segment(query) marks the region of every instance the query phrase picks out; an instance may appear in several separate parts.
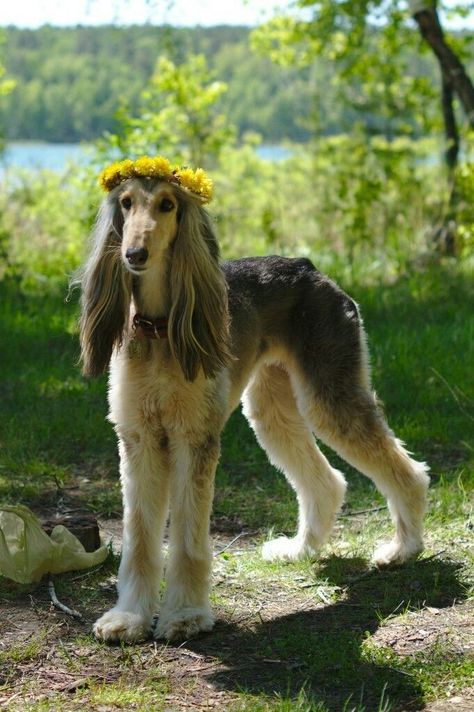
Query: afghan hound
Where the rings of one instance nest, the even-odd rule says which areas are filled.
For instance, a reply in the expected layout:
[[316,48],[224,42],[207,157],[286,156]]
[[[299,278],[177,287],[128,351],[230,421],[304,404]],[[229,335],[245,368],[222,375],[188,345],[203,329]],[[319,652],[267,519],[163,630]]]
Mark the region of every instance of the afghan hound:
[[[220,454],[220,434],[229,415],[242,400],[244,413],[271,462],[284,473],[296,494],[299,508],[297,533],[293,538],[280,537],[263,545],[264,559],[296,560],[316,553],[329,536],[345,495],[346,483],[342,474],[331,466],[315,442],[320,439],[368,477],[386,497],[396,531],[393,540],[378,547],[373,558],[378,566],[402,563],[423,550],[422,525],[428,483],[427,466],[412,459],[389,428],[370,383],[366,338],[357,304],[306,259],[277,257],[243,258],[221,264],[213,224],[198,195],[168,181],[139,177],[124,180],[107,195],[97,217],[90,256],[81,271],[82,293],[80,331],[84,375],[97,376],[109,368],[109,416],[118,436],[123,507],[123,547],[118,576],[118,602],[93,625],[96,637],[108,641],[137,641],[152,632],[156,639],[181,640],[212,629],[214,622],[209,600],[212,555],[209,528],[216,465]],[[163,566],[162,542],[168,514],[170,518],[165,592],[155,624]]]

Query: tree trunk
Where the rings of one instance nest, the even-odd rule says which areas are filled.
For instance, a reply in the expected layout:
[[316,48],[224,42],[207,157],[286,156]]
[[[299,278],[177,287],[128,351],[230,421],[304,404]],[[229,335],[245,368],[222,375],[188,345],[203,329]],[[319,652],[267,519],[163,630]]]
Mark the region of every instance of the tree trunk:
[[474,129],[474,87],[462,63],[446,42],[437,11],[437,0],[409,0],[410,10],[419,28],[421,35],[430,46],[438,60],[440,66],[442,81],[442,109],[444,122],[446,142],[445,159],[450,175],[450,193],[446,213],[442,222],[433,232],[433,238],[437,251],[445,255],[456,256],[459,251],[456,237],[457,233],[456,217],[458,197],[456,187],[456,177],[455,170],[457,163],[459,151],[459,137],[453,103],[453,93],[457,94],[466,114],[470,127]]
[[442,106],[444,122],[446,143],[445,158],[449,170],[452,174],[457,164],[459,149],[459,136],[453,104],[453,88],[451,83],[443,73],[442,78]]
[[462,63],[446,42],[439,19],[435,3],[428,0],[411,0],[410,9],[424,39],[430,46],[438,59],[444,79],[451,86],[458,96],[468,119],[471,128],[474,128],[474,87]]
[[445,216],[442,224],[435,229],[433,235],[434,242],[438,251],[448,256],[456,256],[459,250],[456,238],[457,231],[456,214],[459,196],[456,187],[456,178],[455,169],[457,164],[459,149],[459,137],[453,105],[453,90],[452,85],[443,73],[442,80],[442,103],[446,142],[445,159],[450,175],[450,192]]

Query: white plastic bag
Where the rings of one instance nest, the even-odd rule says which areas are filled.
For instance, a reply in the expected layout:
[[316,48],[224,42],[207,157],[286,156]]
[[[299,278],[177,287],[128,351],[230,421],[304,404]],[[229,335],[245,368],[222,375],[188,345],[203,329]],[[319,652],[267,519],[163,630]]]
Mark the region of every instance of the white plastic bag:
[[98,565],[104,561],[108,554],[108,546],[102,546],[94,552],[86,552],[80,541],[64,525],[57,525],[48,536],[35,515],[24,505],[0,506],[0,574],[19,583],[28,583],[38,581],[46,573],[54,574],[68,571],[84,569]]

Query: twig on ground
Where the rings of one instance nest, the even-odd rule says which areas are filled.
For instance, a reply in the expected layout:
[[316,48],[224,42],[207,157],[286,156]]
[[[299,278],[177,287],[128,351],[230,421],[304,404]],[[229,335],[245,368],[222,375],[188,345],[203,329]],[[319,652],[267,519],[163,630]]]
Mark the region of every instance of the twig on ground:
[[216,557],[220,555],[230,548],[236,541],[243,537],[248,536],[253,536],[259,533],[257,532],[245,532],[243,531],[233,538],[225,547],[218,551],[214,553],[214,557]]
[[264,622],[260,612],[265,608],[265,603],[262,603],[256,611],[255,610],[235,620],[236,625],[240,625],[257,616],[262,624]]
[[375,574],[380,572],[381,571],[377,567],[373,567],[358,575],[347,580],[344,584],[344,586],[352,585],[354,583],[369,577]]
[[109,554],[106,559],[100,564],[97,566],[79,574],[70,578],[70,581],[76,581],[84,579],[89,577],[93,575],[103,568],[103,567],[108,560]]
[[82,619],[83,617],[81,613],[70,608],[58,600],[52,578],[49,578],[48,583],[48,591],[51,599],[54,606],[68,615],[77,619]]
[[[315,594],[327,605],[332,604],[332,601],[318,582],[309,582],[299,586],[300,589],[316,588]],[[335,585],[330,587],[332,590],[337,591],[341,589],[341,587]]]
[[340,516],[343,517],[348,517],[355,516],[363,514],[376,512],[380,511],[385,510],[387,509],[387,505],[382,505],[380,506],[354,511],[342,512]]
[[445,553],[446,553],[447,549],[443,549],[425,558],[419,559],[419,563],[422,564],[430,561],[440,556]]
[[323,602],[324,604],[329,605],[331,604],[331,600],[320,586],[316,589],[316,593]]

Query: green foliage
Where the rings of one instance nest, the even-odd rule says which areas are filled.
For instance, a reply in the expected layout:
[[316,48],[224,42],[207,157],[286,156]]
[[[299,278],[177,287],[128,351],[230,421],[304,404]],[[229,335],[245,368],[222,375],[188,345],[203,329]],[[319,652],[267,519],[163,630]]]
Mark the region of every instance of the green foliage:
[[[222,46],[215,55],[208,58],[209,63],[227,83],[228,89],[222,101],[224,109],[238,128],[239,135],[243,136],[247,132],[257,132],[263,136],[264,140],[274,142],[290,139],[299,141],[308,139],[308,122],[313,116],[314,93],[317,86],[325,84],[327,90],[327,75],[330,70],[329,66],[315,66],[303,69],[289,66],[277,66],[268,58],[251,51],[246,34],[240,42]],[[325,91],[319,99],[327,117],[327,125],[335,125],[341,118],[343,107],[334,104],[334,96]]]
[[474,254],[474,206],[472,198],[474,194],[474,162],[468,162],[457,168],[455,177],[458,224],[457,229],[461,244],[461,248],[465,254]]
[[[402,134],[421,135],[440,126],[439,112],[434,100],[440,92],[433,82],[432,57],[420,56],[425,52],[418,33],[414,31],[405,2],[398,0],[384,0],[349,2],[342,0],[298,0],[294,5],[295,10],[305,9],[305,20],[298,14],[275,18],[253,32],[252,39],[254,47],[282,65],[297,64],[304,67],[321,60],[330,62],[336,70],[331,79],[341,102],[350,104],[357,113],[368,131],[384,134],[389,137]],[[456,49],[461,56],[466,55],[470,39],[459,34],[456,38]]]
[[[439,178],[439,167],[430,163],[435,147],[432,143],[401,139],[390,142],[379,137],[368,138],[361,132],[353,135],[319,139],[303,149],[296,149],[291,158],[278,162],[265,161],[258,157],[251,143],[242,146],[222,145],[209,170],[215,184],[215,197],[209,208],[215,218],[223,256],[229,258],[252,254],[274,253],[309,256],[323,269],[335,272],[346,280],[360,282],[390,280],[422,258],[427,260],[432,249],[426,238],[434,215],[442,215],[449,186]],[[0,193],[0,248],[7,261],[0,273],[17,274],[23,285],[40,287],[45,280],[59,282],[78,265],[101,196],[96,184],[96,172],[108,162],[115,147],[110,141],[95,158],[95,167],[81,173],[71,169],[63,176],[28,173],[4,185]],[[131,155],[137,155],[145,146],[132,144],[131,134],[125,134],[116,140],[127,145]],[[189,156],[189,147],[182,142],[178,154],[168,153],[171,159]],[[466,227],[471,203],[466,200]],[[156,147],[164,145],[156,135]]]
[[76,169],[72,165],[70,173],[62,175],[47,171],[35,172],[19,171],[11,175],[0,191],[0,280],[6,276],[14,276],[25,290],[43,290],[46,285],[62,285],[67,277],[77,266],[83,255],[86,236],[90,230],[93,215],[98,205],[97,191],[91,191],[90,184],[84,183]]
[[[210,72],[229,85],[229,91],[220,96],[220,110],[231,114],[240,134],[246,131],[258,131],[265,134],[267,141],[279,140],[283,137],[304,140],[309,134],[300,124],[299,116],[309,115],[311,108],[308,73],[278,68],[267,59],[253,55],[248,46],[249,29],[224,27],[194,29],[142,26],[123,28],[113,27],[41,28],[35,31],[10,28],[6,30],[6,56],[8,72],[22,88],[14,97],[6,97],[0,115],[9,139],[38,139],[50,141],[96,140],[104,131],[115,133],[126,115],[137,115],[144,106],[143,87],[148,86],[156,70],[156,57],[166,56],[176,65],[183,65],[190,55],[205,55]],[[163,90],[155,84],[155,95]],[[149,104],[153,114],[156,107]]]
[[428,165],[427,158],[434,150],[433,144],[402,139],[390,142],[379,137],[368,138],[361,132],[353,135],[328,138],[314,142],[285,161],[266,164],[248,153],[225,151],[222,155],[221,169],[216,172],[216,207],[219,232],[225,256],[275,252],[285,254],[310,256],[321,268],[335,271],[347,281],[387,280],[394,277],[431,250],[426,238],[433,214],[441,213],[448,185],[437,177],[438,167]]
[[353,134],[317,140],[286,161],[266,162],[256,156],[251,136],[245,145],[238,147],[233,140],[234,130],[225,114],[219,110],[219,99],[226,86],[214,81],[203,56],[192,56],[179,66],[162,57],[158,62],[156,74],[144,91],[144,107],[138,117],[126,118],[118,132],[99,143],[99,158],[102,163],[116,157],[135,157],[145,153],[162,152],[174,161],[197,163],[202,159],[206,168],[211,168],[216,187],[215,212],[224,256],[232,257],[253,253],[263,254],[273,251],[285,254],[315,255],[319,263],[334,265],[338,259],[347,276],[355,279],[357,271],[380,276],[395,275],[424,249],[425,229],[433,209],[439,210],[444,200],[442,182],[433,190],[433,171],[423,164],[435,147],[431,144],[399,139],[392,141],[379,137],[370,138],[359,128]]
[[184,64],[177,65],[163,55],[158,59],[154,73],[142,94],[138,117],[133,117],[123,114],[117,132],[106,136],[99,144],[100,153],[116,152],[122,157],[163,154],[182,164],[199,165],[216,157],[223,146],[233,142],[235,132],[218,107],[219,98],[228,89],[223,82],[216,81],[209,70],[204,55],[192,55]]
[[6,29],[6,58],[8,71],[18,82],[22,89],[5,102],[1,116],[9,138],[36,139],[55,141],[75,141],[98,136],[113,124],[113,116],[119,105],[119,97],[123,95],[133,105],[141,88],[136,69],[149,74],[157,49],[146,42],[126,48],[132,61],[116,56],[123,51],[123,33],[116,28],[76,29],[68,28],[60,30],[47,26],[37,31]]
[[[157,56],[166,56],[179,67],[193,54],[205,55],[210,72],[228,85],[228,91],[220,95],[219,110],[231,117],[240,137],[247,131],[260,133],[268,143],[288,139],[305,142],[315,129],[324,134],[345,131],[359,118],[373,131],[420,130],[425,121],[431,121],[433,112],[430,94],[439,84],[437,69],[430,55],[421,56],[415,33],[404,25],[402,34],[383,35],[378,45],[381,28],[367,30],[364,35],[364,53],[355,41],[357,35],[348,24],[348,32],[338,27],[339,34],[326,43],[327,51],[320,53],[319,48],[325,37],[325,27],[306,34],[298,46],[280,42],[278,31],[275,40],[261,32],[261,46],[272,47],[272,55],[288,56],[284,66],[275,64],[268,56],[251,52],[248,28],[216,27],[212,28],[114,27],[41,28],[37,30],[5,29],[5,61],[8,75],[22,89],[2,98],[0,106],[0,121],[9,140],[36,139],[51,141],[96,140],[105,130],[115,134],[125,115],[137,116],[143,103],[142,91],[155,73]],[[400,50],[400,62],[395,69],[387,54],[394,42]],[[369,74],[367,78],[350,74],[351,64]],[[377,70],[381,73],[380,86],[375,86],[370,75]],[[385,101],[392,112],[390,117],[377,118],[385,109]],[[393,110],[408,111],[402,120],[393,116]],[[297,25],[295,33],[300,39],[306,25]],[[347,75],[342,83],[338,78],[343,66]],[[280,21],[284,28],[293,21],[287,18]],[[467,43],[462,36],[456,36],[456,43]],[[422,90],[427,102],[417,100]],[[340,56],[345,47],[348,57]],[[345,3],[349,9],[357,4]]]
[[[15,82],[11,79],[5,78],[6,71],[2,61],[2,57],[0,55],[0,102],[3,101],[3,97],[7,96],[15,87]],[[0,151],[4,149],[3,130],[3,126],[0,132]],[[0,34],[0,50],[3,50],[4,35],[2,31]],[[1,259],[2,241],[2,236],[0,232],[0,257]],[[1,108],[1,102],[0,105]]]
[[0,97],[9,94],[13,90],[15,86],[15,82],[13,80],[4,78],[5,74],[5,70],[4,66],[0,63]]

